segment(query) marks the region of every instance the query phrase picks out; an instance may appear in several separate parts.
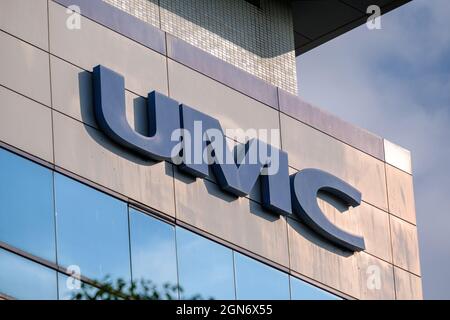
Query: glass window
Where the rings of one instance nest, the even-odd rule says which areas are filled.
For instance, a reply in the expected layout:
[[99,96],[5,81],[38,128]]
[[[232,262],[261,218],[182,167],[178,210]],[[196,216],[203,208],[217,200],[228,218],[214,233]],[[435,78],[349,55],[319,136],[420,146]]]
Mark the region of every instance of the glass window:
[[340,298],[332,294],[314,286],[307,283],[299,279],[290,276],[291,286],[291,299],[294,300],[340,300]]
[[241,254],[236,252],[234,254],[235,261],[236,283],[236,289],[237,299],[242,300],[287,300],[290,298],[289,291],[289,280],[288,275],[282,272]]
[[128,217],[127,204],[55,172],[55,192],[57,225],[58,261],[61,266],[68,267],[74,265],[79,267],[82,275],[92,280],[101,281],[106,280],[106,276],[113,281],[120,279],[129,283],[131,279],[129,248]]
[[55,263],[55,235],[53,201],[53,185],[52,172],[46,168],[0,148],[0,241],[7,243],[17,248]]
[[0,248],[0,293],[16,299],[32,300],[36,300],[40,299],[45,300],[52,300],[57,298],[56,271],[48,268]]
[[196,295],[201,295],[201,299],[235,299],[232,250],[197,235],[182,228],[177,227],[176,230],[179,280],[179,284],[182,290],[181,298],[186,299],[191,299]]
[[99,289],[94,287],[90,285],[85,284],[81,288],[81,281],[71,278],[64,274],[58,273],[58,300],[75,300],[77,294],[81,294],[82,298],[81,300],[88,300],[86,296],[94,297],[99,291]]
[[166,284],[172,287],[176,287],[178,283],[177,279],[175,235],[175,227],[130,208],[130,231],[131,247],[132,269],[133,279],[140,289],[143,280],[146,285],[151,284],[157,285],[156,290],[151,290],[146,293],[148,295],[155,293],[159,294],[160,299],[169,298],[164,296],[164,291],[170,294],[171,299],[178,299],[178,290],[173,290],[165,291],[163,287]]

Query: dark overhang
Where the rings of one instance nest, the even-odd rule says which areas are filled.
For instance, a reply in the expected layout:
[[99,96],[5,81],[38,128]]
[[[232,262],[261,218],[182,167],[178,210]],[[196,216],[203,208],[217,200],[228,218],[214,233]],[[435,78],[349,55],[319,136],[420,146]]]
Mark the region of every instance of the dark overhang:
[[296,55],[302,54],[348,31],[365,23],[370,15],[365,12],[370,5],[377,5],[381,8],[381,13],[384,14],[412,0],[293,0],[292,3],[294,23],[294,30]]

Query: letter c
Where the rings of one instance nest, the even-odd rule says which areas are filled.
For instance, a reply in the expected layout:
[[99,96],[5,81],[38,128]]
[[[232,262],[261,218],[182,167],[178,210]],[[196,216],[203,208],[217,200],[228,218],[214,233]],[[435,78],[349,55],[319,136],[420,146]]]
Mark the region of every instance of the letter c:
[[363,237],[351,234],[339,228],[330,222],[319,207],[317,201],[317,195],[319,191],[325,191],[332,194],[350,206],[355,207],[359,205],[361,201],[361,193],[355,188],[338,178],[321,170],[315,169],[305,169],[289,177],[291,180],[291,195],[293,212],[299,216],[309,227],[327,239],[344,248],[354,251],[361,251],[365,249],[365,243]]

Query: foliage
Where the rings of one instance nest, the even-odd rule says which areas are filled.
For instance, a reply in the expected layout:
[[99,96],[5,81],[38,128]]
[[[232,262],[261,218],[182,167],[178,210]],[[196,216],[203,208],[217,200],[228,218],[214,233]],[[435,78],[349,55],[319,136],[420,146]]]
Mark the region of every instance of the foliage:
[[[182,296],[183,290],[180,286],[166,283],[159,287],[151,281],[149,280],[142,279],[138,281],[126,281],[121,278],[114,280],[107,276],[103,281],[90,281],[90,284],[82,282],[79,290],[72,295],[72,300],[177,300],[179,296]],[[200,300],[203,298],[199,295],[195,295],[191,297],[183,297],[184,299],[191,300]]]

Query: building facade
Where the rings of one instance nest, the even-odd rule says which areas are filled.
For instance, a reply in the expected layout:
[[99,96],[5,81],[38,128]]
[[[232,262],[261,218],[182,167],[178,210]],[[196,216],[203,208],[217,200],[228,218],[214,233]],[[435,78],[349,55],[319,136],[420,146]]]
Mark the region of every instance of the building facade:
[[[410,154],[407,150],[310,105],[297,96],[295,54],[298,43],[291,2],[230,0],[210,1],[186,1],[108,0],[5,0],[0,2],[0,185],[0,296],[4,299],[71,299],[80,291],[78,279],[93,292],[101,281],[151,281],[157,290],[164,291],[171,285],[173,298],[256,299],[422,299],[422,291]],[[93,71],[100,64],[124,76],[126,118],[130,126],[142,136],[151,135],[148,106],[149,92],[154,91],[217,119],[224,129],[274,130],[280,134],[267,140],[287,154],[290,176],[307,168],[320,169],[348,183],[361,193],[360,204],[351,209],[328,192],[320,192],[316,201],[329,222],[338,228],[364,237],[364,251],[350,251],[323,237],[297,214],[277,215],[265,207],[259,179],[248,195],[237,196],[224,191],[214,173],[201,179],[185,173],[174,162],[151,159],[117,143],[102,128],[95,110],[96,106]],[[231,144],[242,145],[241,137],[226,137]]]

